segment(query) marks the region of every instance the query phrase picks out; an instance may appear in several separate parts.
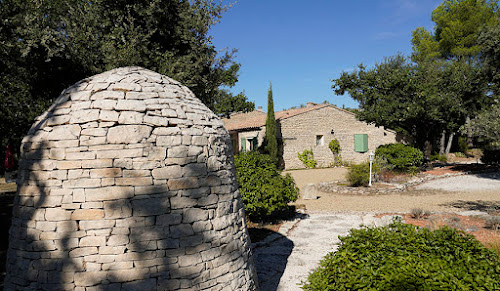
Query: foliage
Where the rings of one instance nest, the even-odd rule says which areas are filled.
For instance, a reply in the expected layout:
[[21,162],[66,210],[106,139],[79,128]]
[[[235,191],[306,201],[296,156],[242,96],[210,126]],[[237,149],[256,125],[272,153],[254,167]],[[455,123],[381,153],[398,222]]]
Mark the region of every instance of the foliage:
[[341,154],[340,155],[341,147],[339,141],[336,139],[334,139],[329,142],[329,148],[332,152],[334,156],[334,160],[333,165],[338,166],[342,165],[343,164]]
[[486,164],[500,164],[500,148],[494,148],[488,147],[482,150],[483,153],[482,154],[481,161]]
[[449,160],[448,159],[447,155],[443,154],[435,153],[434,154],[430,156],[429,160],[432,161],[437,161],[445,163]]
[[253,221],[271,220],[275,217],[288,210],[288,203],[298,200],[298,190],[292,177],[288,174],[284,176],[278,170],[274,159],[268,155],[262,154],[252,150],[251,152],[241,153],[235,157],[236,172],[237,180],[247,216]]
[[500,104],[497,103],[488,109],[484,110],[473,119],[471,121],[469,125],[467,125],[467,131],[473,136],[480,138],[484,143],[493,145],[494,146],[498,143],[500,143]]
[[458,139],[458,148],[460,152],[464,154],[464,156],[466,155],[469,150],[468,141],[467,142],[467,137],[461,136],[459,136]]
[[252,112],[255,108],[255,103],[247,100],[247,98],[243,92],[233,96],[233,94],[226,90],[220,90],[217,95],[215,104],[214,105],[214,112],[220,116],[229,117],[230,114],[236,112]]
[[277,128],[274,110],[273,95],[272,88],[272,84],[270,84],[268,92],[268,107],[266,123],[266,131],[263,144],[264,152],[270,155],[273,159],[278,160],[278,144],[276,134],[277,136]]
[[317,164],[317,162],[314,158],[314,155],[312,149],[308,150],[304,150],[301,154],[301,152],[298,153],[298,157],[304,164],[307,168],[315,168]]
[[[350,183],[351,186],[355,187],[364,186],[368,186],[369,182],[370,169],[369,162],[365,162],[357,165],[351,165],[349,169],[347,178]],[[372,175],[374,175],[379,172],[379,167],[377,163],[373,163],[372,166]]]
[[449,227],[445,227],[434,231],[395,221],[386,227],[353,229],[348,236],[340,237],[341,242],[337,251],[327,254],[320,263],[320,267],[310,274],[307,281],[303,286],[303,290],[495,290],[500,288],[500,258],[493,252],[480,244],[473,236]]
[[417,167],[421,166],[423,162],[423,153],[418,149],[407,145],[396,143],[398,144],[388,144],[379,146],[375,151],[375,155],[379,158],[385,159],[389,164],[393,165],[395,170],[400,171],[406,172],[411,171],[415,171]]
[[187,86],[208,106],[213,109],[216,103],[225,103],[222,99],[230,96],[220,93],[220,86],[233,86],[237,80],[240,65],[233,61],[235,50],[218,52],[211,43],[210,28],[220,20],[227,7],[212,0],[177,1],[173,0],[137,1],[112,0],[80,1],[73,0],[63,1],[56,0],[38,1],[2,0],[0,7],[0,93],[2,104],[13,105],[9,107],[5,106],[0,117],[2,144],[7,137],[19,141],[31,124],[34,116],[41,114],[63,89],[83,78],[120,66],[141,66],[171,77]]
[[[490,104],[492,100],[488,86],[500,83],[500,74],[497,73],[500,61],[498,45],[500,36],[500,25],[496,15],[497,9],[496,1],[474,0],[446,0],[432,13],[432,18],[436,25],[434,34],[421,27],[413,31],[412,46],[413,44],[412,64],[402,56],[397,55],[386,59],[372,69],[368,70],[360,64],[359,70],[351,73],[343,72],[340,78],[333,80],[335,93],[341,95],[347,92],[352,98],[360,103],[360,110],[357,115],[360,119],[393,129],[410,137],[418,148],[423,150],[426,144],[435,145],[439,142],[442,132],[448,132],[450,140],[469,117],[474,117],[478,111]],[[480,55],[489,66],[490,76],[496,78],[494,82],[490,82],[484,77]],[[483,46],[487,54],[480,53]],[[481,33],[485,26],[487,32]]]
[[334,139],[330,141],[328,146],[334,155],[339,154],[341,149],[339,141],[336,139]]

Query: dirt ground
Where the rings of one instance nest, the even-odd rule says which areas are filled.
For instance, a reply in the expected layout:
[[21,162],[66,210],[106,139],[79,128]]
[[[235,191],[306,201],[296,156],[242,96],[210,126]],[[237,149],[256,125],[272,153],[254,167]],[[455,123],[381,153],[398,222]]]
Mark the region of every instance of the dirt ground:
[[[500,189],[471,191],[447,191],[423,189],[425,190],[412,190],[388,194],[372,195],[345,195],[330,193],[322,193],[318,199],[314,200],[306,200],[299,198],[294,204],[300,207],[303,205],[308,212],[315,211],[339,211],[382,212],[409,212],[413,209],[418,208],[428,211],[435,212],[452,212],[472,210],[481,210],[481,208],[496,208],[500,209]],[[298,187],[302,190],[307,183],[313,183],[333,181],[346,181],[345,176],[347,173],[347,168],[328,168],[326,169],[312,169],[288,171],[296,181]]]

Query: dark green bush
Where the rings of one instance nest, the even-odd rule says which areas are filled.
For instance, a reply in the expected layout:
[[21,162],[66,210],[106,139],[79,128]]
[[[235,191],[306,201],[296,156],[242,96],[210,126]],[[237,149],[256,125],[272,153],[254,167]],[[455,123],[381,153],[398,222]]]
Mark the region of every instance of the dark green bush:
[[375,154],[378,159],[382,159],[386,160],[389,164],[394,166],[394,170],[405,172],[415,172],[418,167],[422,165],[424,157],[422,151],[416,148],[407,145],[401,144],[388,144],[379,146],[376,150]]
[[487,149],[483,149],[482,158],[481,156],[481,161],[486,164],[500,164],[500,149],[494,148],[485,148]]
[[[352,187],[367,186],[369,183],[369,172],[370,174],[369,166],[369,162],[365,162],[357,165],[351,165],[349,169],[347,178],[350,183]],[[372,175],[378,173],[379,169],[378,165],[374,162],[372,165]]]
[[247,216],[253,221],[272,220],[276,217],[288,211],[288,203],[297,200],[299,191],[292,177],[288,174],[283,176],[277,168],[275,161],[269,155],[261,154],[252,150],[251,152],[241,153],[235,157],[236,172],[237,180]]
[[340,238],[341,242],[337,251],[328,254],[320,263],[320,267],[310,274],[303,286],[303,290],[500,290],[500,258],[492,251],[483,246],[472,236],[461,231],[447,227],[432,231],[396,221],[385,227],[352,230],[348,236]]

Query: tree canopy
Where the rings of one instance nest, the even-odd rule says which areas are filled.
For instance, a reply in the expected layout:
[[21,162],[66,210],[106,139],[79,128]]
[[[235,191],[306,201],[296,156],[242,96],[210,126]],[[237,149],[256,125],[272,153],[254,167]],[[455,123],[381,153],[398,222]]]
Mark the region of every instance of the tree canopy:
[[[222,86],[232,86],[237,82],[240,65],[234,61],[235,49],[219,53],[212,44],[209,29],[220,20],[227,7],[210,0],[155,0],[146,2],[137,0],[103,0],[89,1],[67,0],[26,1],[22,0],[2,0],[0,8],[1,25],[0,30],[0,101],[9,106],[3,106],[0,123],[0,134],[4,145],[7,138],[18,141],[26,132],[35,116],[41,113],[62,90],[80,79],[117,67],[135,65],[144,67],[172,77],[187,86],[207,105],[213,109],[219,104],[228,103],[227,98],[246,101],[243,95],[234,96],[220,91]],[[246,104],[247,108],[251,110],[251,104]]]
[[343,72],[339,78],[333,80],[333,89],[337,95],[348,93],[360,103],[359,119],[391,128],[410,136],[417,146],[423,149],[425,144],[437,145],[441,137],[449,135],[448,150],[454,136],[465,123],[497,98],[492,88],[499,88],[500,75],[496,69],[500,63],[498,44],[500,36],[500,28],[497,13],[498,8],[496,1],[477,0],[446,0],[432,12],[432,18],[435,23],[435,29],[432,33],[421,27],[415,29],[412,34],[413,52],[410,59],[400,55],[387,58],[370,69],[360,65],[357,71],[349,73]]

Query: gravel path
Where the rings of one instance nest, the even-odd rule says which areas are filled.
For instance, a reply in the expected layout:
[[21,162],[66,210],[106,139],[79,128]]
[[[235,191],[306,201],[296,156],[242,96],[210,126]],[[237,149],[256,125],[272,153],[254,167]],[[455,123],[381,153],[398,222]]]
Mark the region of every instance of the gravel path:
[[[305,200],[299,199],[295,204],[306,208],[308,215],[299,221],[285,223],[294,225],[285,225],[287,230],[276,236],[275,240],[263,246],[256,248],[254,252],[257,269],[262,290],[300,290],[300,283],[306,280],[309,273],[319,265],[319,261],[329,252],[336,250],[339,235],[345,235],[353,228],[359,228],[361,224],[378,226],[389,223],[392,217],[388,216],[381,219],[375,218],[376,213],[387,213],[409,212],[413,209],[418,208],[435,212],[457,212],[469,210],[482,210],[489,208],[500,209],[500,173],[490,173],[442,178],[424,183],[412,190],[380,195],[342,195],[330,193],[322,193],[318,200]],[[290,171],[300,190],[308,183],[315,183],[333,181],[343,181],[347,170],[342,168],[332,169]]]
[[416,189],[432,189],[448,191],[469,191],[492,190],[497,190],[500,194],[500,172],[496,172],[494,173],[490,173],[467,175],[450,177],[433,180],[423,183],[417,186]]
[[340,241],[338,236],[346,236],[351,228],[358,228],[362,225],[379,226],[384,225],[392,221],[392,217],[375,218],[373,213],[311,213],[296,223],[293,229],[285,236],[280,237],[266,246],[257,248],[254,253],[261,291],[290,291],[301,290],[300,286],[302,282],[306,281],[309,273],[319,266],[320,260],[328,253],[336,250]]

